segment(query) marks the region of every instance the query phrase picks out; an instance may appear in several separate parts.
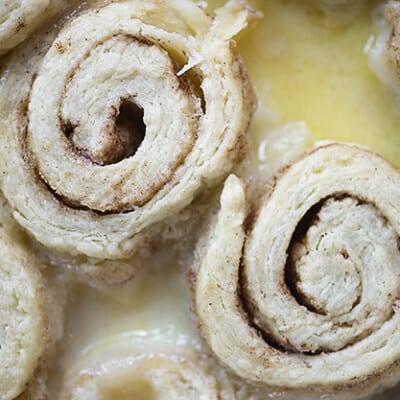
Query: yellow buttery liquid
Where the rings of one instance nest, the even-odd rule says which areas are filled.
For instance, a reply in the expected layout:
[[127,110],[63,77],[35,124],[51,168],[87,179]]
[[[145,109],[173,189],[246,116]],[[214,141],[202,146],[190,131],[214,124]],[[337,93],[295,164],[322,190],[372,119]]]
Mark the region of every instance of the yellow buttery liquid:
[[239,46],[240,51],[246,61],[253,83],[262,102],[272,107],[280,116],[283,123],[302,120],[306,122],[311,132],[309,140],[310,145],[317,140],[332,140],[358,143],[366,146],[400,166],[400,113],[396,110],[392,97],[368,67],[364,50],[371,36],[374,32],[372,24],[372,9],[379,3],[371,2],[359,12],[351,23],[343,26],[330,26],[310,1],[294,1],[258,0],[253,3],[266,14],[256,29],[246,36]]
[[[263,11],[265,16],[255,27],[239,38],[239,49],[244,58],[261,104],[261,113],[269,109],[275,116],[275,125],[301,121],[305,123],[309,130],[307,145],[312,146],[317,140],[329,140],[359,143],[368,147],[400,166],[400,112],[396,109],[392,98],[368,67],[364,50],[373,32],[371,13],[377,2],[369,3],[350,24],[342,26],[332,26],[325,22],[320,12],[313,7],[310,1],[288,0],[254,0],[254,5]],[[54,380],[56,386],[63,373],[82,353],[107,337],[127,335],[131,332],[148,332],[158,330],[167,330],[196,340],[197,335],[189,311],[189,299],[182,272],[178,267],[175,259],[166,252],[157,259],[153,265],[146,266],[133,281],[124,287],[97,289],[79,286],[72,291],[66,321],[66,338],[60,346],[57,370]],[[253,151],[257,152],[259,144],[268,137],[270,125],[257,123],[251,133],[253,140]],[[224,1],[208,0],[211,8],[221,5]]]

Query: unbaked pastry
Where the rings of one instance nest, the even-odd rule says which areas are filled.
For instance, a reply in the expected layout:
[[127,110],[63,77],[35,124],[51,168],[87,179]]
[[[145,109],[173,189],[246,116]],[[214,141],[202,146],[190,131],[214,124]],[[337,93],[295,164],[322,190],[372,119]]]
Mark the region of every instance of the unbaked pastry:
[[40,242],[51,249],[76,255],[82,254],[99,258],[119,258],[128,256],[141,246],[144,239],[155,234],[156,224],[177,213],[189,204],[202,188],[214,185],[226,176],[242,152],[255,103],[254,96],[243,64],[235,50],[235,42],[230,39],[244,28],[255,11],[242,1],[230,1],[211,17],[200,6],[189,0],[129,0],[93,4],[71,16],[59,32],[41,32],[14,54],[5,69],[0,85],[0,129],[2,133],[1,156],[1,186],[14,211],[15,218]]
[[1,260],[0,299],[0,399],[9,400],[17,398],[21,400],[36,400],[46,398],[47,387],[46,382],[47,364],[51,356],[55,342],[62,336],[62,306],[64,295],[64,290],[61,284],[56,283],[56,279],[47,271],[39,258],[30,251],[24,236],[8,214],[3,198],[0,202],[0,256]]
[[334,144],[318,148],[282,170],[273,183],[263,205],[249,218],[242,182],[232,174],[226,182],[221,197],[221,208],[206,240],[200,247],[200,259],[194,286],[195,308],[202,334],[216,356],[242,378],[281,390],[308,390],[310,398],[354,399],[399,380],[400,338],[399,288],[400,278],[398,241],[400,230],[400,173],[386,161],[374,154],[356,147]]
[[[233,400],[237,398],[235,392],[244,393],[244,389],[236,388],[226,373],[217,365],[214,360],[197,349],[198,345],[190,343],[190,339],[182,335],[178,336],[172,332],[161,330],[142,335],[138,333],[133,333],[129,336],[113,337],[95,344],[81,358],[67,373],[63,380],[59,400],[106,399],[117,399],[156,398],[162,400]],[[246,400],[253,398],[249,395]]]

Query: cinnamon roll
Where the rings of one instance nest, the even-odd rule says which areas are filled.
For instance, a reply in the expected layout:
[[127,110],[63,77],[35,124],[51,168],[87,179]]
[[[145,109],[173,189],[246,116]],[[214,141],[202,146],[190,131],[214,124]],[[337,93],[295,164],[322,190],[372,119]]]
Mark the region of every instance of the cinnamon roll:
[[15,47],[24,40],[42,23],[60,11],[65,2],[64,0],[6,0],[1,2],[0,17],[0,55]]
[[0,202],[0,253],[1,257],[0,302],[0,396],[1,400],[22,399],[30,400],[46,398],[47,390],[47,367],[56,341],[62,336],[62,309],[63,287],[44,268],[39,258],[30,251],[23,235],[7,214],[3,200]]
[[267,198],[252,218],[247,209],[244,188],[239,179],[232,175],[227,179],[221,197],[221,208],[200,251],[201,256],[194,285],[195,308],[202,334],[216,356],[242,378],[284,391],[309,391],[309,398],[324,396],[345,399],[359,398],[387,385],[393,385],[399,378],[400,342],[400,315],[399,311],[400,265],[399,237],[400,229],[400,206],[399,202],[400,172],[376,154],[348,145],[332,144],[312,151],[296,162],[286,166],[272,183]]
[[93,3],[70,17],[59,32],[44,32],[36,36],[13,55],[2,78],[0,108],[2,188],[18,222],[40,242],[50,249],[74,255],[85,255],[98,258],[122,258],[133,254],[147,238],[154,236],[161,223],[188,206],[199,191],[221,181],[241,154],[255,104],[255,100],[243,63],[235,50],[235,43],[231,38],[246,26],[250,17],[258,14],[244,2],[230,1],[211,16],[192,1],[129,0],[103,3]]
[[120,337],[112,337],[92,346],[66,374],[63,380],[60,396],[60,400],[136,398],[178,399],[189,400],[236,399],[234,388],[223,371],[218,369],[210,357],[202,354],[186,336],[178,335],[168,331],[157,331],[146,333],[134,332],[128,336]]

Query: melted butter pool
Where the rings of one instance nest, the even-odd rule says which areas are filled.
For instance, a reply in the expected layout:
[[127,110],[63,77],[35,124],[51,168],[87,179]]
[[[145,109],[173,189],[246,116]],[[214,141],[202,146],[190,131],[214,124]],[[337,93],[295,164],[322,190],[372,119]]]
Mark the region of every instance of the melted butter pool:
[[290,0],[258,0],[253,3],[264,12],[265,16],[255,29],[243,37],[239,45],[239,50],[244,57],[251,77],[260,100],[271,107],[278,113],[282,123],[294,121],[305,121],[310,129],[309,145],[318,140],[331,140],[358,143],[364,145],[400,166],[400,112],[396,110],[392,97],[369,69],[365,52],[368,42],[373,40],[374,31],[372,20],[372,13],[378,2],[370,2],[356,16],[350,24],[334,26],[329,25],[320,13],[308,1]]

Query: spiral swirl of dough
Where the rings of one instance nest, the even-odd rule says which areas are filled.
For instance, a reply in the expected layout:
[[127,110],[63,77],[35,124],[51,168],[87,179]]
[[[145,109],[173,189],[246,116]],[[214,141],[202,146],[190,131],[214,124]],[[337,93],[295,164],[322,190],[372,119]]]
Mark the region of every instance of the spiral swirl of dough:
[[399,310],[400,264],[399,238],[400,228],[400,172],[378,156],[356,147],[336,144],[316,149],[283,170],[274,182],[267,198],[255,216],[246,235],[244,226],[247,216],[244,189],[239,179],[232,175],[227,179],[221,198],[221,209],[205,245],[194,285],[196,310],[202,333],[216,356],[242,378],[282,389],[309,389],[319,394],[335,394],[336,398],[357,398],[399,379],[400,341],[400,314]]
[[133,333],[126,337],[112,337],[94,345],[90,349],[67,373],[64,377],[60,396],[60,400],[103,399],[101,400],[128,398],[200,400],[235,399],[234,390],[226,375],[214,365],[215,361],[202,354],[191,344],[186,336],[178,336],[172,332],[160,330],[156,332],[149,332],[145,334]]
[[46,365],[54,344],[61,335],[62,310],[58,301],[62,296],[62,291],[58,291],[56,300],[52,277],[46,275],[40,262],[36,257],[27,247],[24,239],[19,230],[11,220],[5,210],[2,199],[0,209],[0,254],[1,258],[0,301],[0,396],[1,400],[22,399],[35,399],[44,398],[46,391]]
[[0,17],[0,54],[4,53],[10,50],[26,39],[29,34],[33,31],[44,21],[51,17],[63,7],[63,0],[6,0],[1,2]]
[[[189,204],[202,187],[214,185],[226,176],[242,151],[255,102],[248,78],[231,37],[244,28],[253,11],[242,2],[230,1],[212,17],[190,0],[151,1],[128,0],[94,5],[72,16],[56,36],[46,33],[29,44],[40,48],[28,59],[26,46],[9,64],[2,83],[1,126],[5,140],[2,153],[4,169],[2,188],[15,213],[16,219],[44,245],[55,250],[101,258],[119,258],[132,254],[150,233],[154,225],[177,213]],[[40,47],[39,42],[50,43],[49,49]]]

